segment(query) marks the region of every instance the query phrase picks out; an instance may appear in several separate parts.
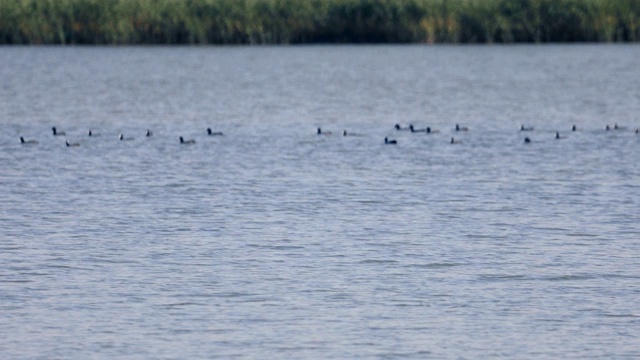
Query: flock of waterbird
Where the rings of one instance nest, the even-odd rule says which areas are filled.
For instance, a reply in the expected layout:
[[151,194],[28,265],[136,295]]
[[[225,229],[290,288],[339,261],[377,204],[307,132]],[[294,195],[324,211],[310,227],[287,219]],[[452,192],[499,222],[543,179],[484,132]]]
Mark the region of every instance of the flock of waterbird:
[[[412,133],[417,133],[436,134],[441,131],[428,127],[420,129],[415,128],[413,124],[403,127],[399,124],[395,124],[394,128],[398,131],[408,131]],[[628,129],[615,123],[612,127],[608,123],[605,127],[605,131],[620,131]],[[182,136],[179,136],[179,143],[185,145],[190,145],[196,143],[195,139],[189,139],[185,140]],[[211,128],[207,128],[206,131],[207,136],[224,136],[224,133],[219,131],[212,131]],[[469,132],[468,127],[455,124],[454,132]],[[55,126],[52,129],[53,136],[66,136],[65,131],[58,131]],[[80,142],[73,142],[66,138],[66,147],[76,147],[80,146]],[[389,145],[394,145],[398,143],[397,140],[384,137],[384,144]],[[22,144],[37,144],[38,140],[26,140],[20,135],[20,140]],[[118,137],[119,141],[130,141],[135,139],[131,137],[125,137],[123,133],[119,133]],[[521,125],[520,132],[529,132],[534,130],[534,127]],[[317,128],[317,135],[332,135],[331,131],[324,131],[320,128]],[[102,134],[88,130],[87,137],[98,137]],[[358,134],[348,132],[343,129],[342,136],[357,136]],[[451,137],[449,144],[457,144],[461,142],[454,137]],[[153,136],[153,132],[147,129],[144,137],[149,137]],[[528,136],[524,136],[524,143],[531,143],[531,138]],[[555,132],[555,139],[563,139],[559,132]],[[572,132],[578,131],[576,125],[573,125],[571,129]],[[640,127],[634,130],[635,134],[640,134]]]
[[[394,128],[398,131],[408,131],[412,133],[418,133],[435,134],[441,132],[428,126],[422,129],[416,129],[413,124],[403,127],[399,124],[395,124]],[[608,125],[604,126],[606,131],[615,130],[626,130],[627,128],[623,126],[619,126],[617,123],[612,126]],[[465,126],[461,126],[455,123],[454,132],[468,132],[469,128]],[[397,145],[397,140],[386,137],[384,139],[384,144],[391,145]],[[522,132],[526,132],[533,131],[535,127],[529,126],[521,125],[520,130]],[[454,137],[451,137],[449,144],[458,144],[462,142]],[[331,132],[324,132],[318,127],[317,132],[318,135],[331,135]],[[529,136],[525,136],[524,143],[531,143],[531,139]],[[559,132],[555,132],[555,139],[563,139]],[[577,131],[577,126],[573,124],[571,130],[573,132]],[[343,130],[343,136],[351,135],[346,130]],[[640,127],[635,129],[635,134],[640,134]]]
[[[206,131],[208,136],[224,136],[223,132],[216,131],[212,131],[210,127]],[[52,129],[53,136],[64,136],[66,137],[66,133],[63,131],[58,131],[55,125]],[[38,144],[38,140],[25,140],[23,136],[20,136],[20,140],[22,144]],[[180,144],[194,144],[197,142],[193,139],[186,140],[181,136],[179,138]],[[135,139],[132,137],[125,137],[123,133],[119,133],[118,138],[119,141],[130,141]],[[76,147],[80,146],[80,142],[74,142],[66,139],[66,147]],[[87,133],[87,137],[99,137],[102,135],[90,129]],[[144,137],[152,137],[153,133],[151,130],[147,129]]]

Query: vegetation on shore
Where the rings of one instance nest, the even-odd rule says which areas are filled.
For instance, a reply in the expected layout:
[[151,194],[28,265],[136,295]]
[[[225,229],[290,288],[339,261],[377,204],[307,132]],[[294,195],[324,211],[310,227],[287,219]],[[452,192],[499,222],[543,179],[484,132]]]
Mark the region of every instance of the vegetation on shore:
[[634,42],[640,41],[640,0],[0,0],[0,44],[292,44],[315,43],[457,43]]

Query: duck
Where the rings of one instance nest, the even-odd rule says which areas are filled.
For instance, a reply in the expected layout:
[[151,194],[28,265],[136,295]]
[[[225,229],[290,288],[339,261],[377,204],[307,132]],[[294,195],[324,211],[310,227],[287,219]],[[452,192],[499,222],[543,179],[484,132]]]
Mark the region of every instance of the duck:
[[345,136],[354,136],[356,137],[363,136],[362,134],[350,132],[347,132],[347,130],[343,130],[342,135]]
[[26,140],[21,136],[20,138],[21,144],[37,144],[38,142],[39,141],[33,140]]
[[640,134],[640,127],[638,128],[636,128],[635,131],[636,134]]
[[572,127],[572,131],[575,132],[577,129],[576,125],[574,124]]
[[395,124],[394,127],[397,131],[410,130],[410,127],[402,128],[400,124]]
[[527,143],[525,144],[531,143],[531,139],[529,137],[525,137],[524,139],[524,143]]
[[80,144],[76,142],[70,142],[67,138],[66,142],[66,146],[69,147],[76,147],[80,146]]
[[145,135],[147,137],[151,137],[153,134],[153,132],[148,129],[147,128]]
[[559,132],[556,132],[555,137],[555,139],[564,139],[564,137],[560,136]]
[[54,136],[64,136],[67,134],[64,132],[58,132],[55,126],[53,128],[52,126],[52,131]]
[[91,137],[97,137],[101,135],[98,133],[93,133],[91,129],[88,132],[88,136]]
[[397,144],[397,141],[395,140],[389,140],[386,136],[384,140],[385,145],[386,144],[390,144],[393,145]]
[[626,126],[619,126],[616,122],[613,127],[614,130],[625,130],[626,128]]
[[460,144],[461,142],[461,141],[453,139],[455,138],[453,137],[451,137],[450,144]]
[[439,133],[439,130],[433,129],[430,128],[432,127],[427,127],[426,129],[426,133],[428,134],[435,133]]
[[418,129],[417,131],[411,123],[409,126],[409,128],[412,133],[421,132],[426,132],[426,129]]
[[455,129],[455,131],[469,131],[468,127],[462,127],[458,125],[460,124],[456,124]]
[[523,125],[521,125],[520,130],[521,131],[532,131],[535,129],[532,127],[526,127]]
[[181,135],[179,138],[180,139],[180,143],[183,144],[194,144],[197,142],[193,139],[190,139],[185,141]]
[[605,128],[606,131],[609,131],[610,130],[610,126],[607,124]]
[[125,138],[123,134],[121,132],[119,135],[119,140],[122,141],[130,141],[135,139],[130,137]]
[[212,132],[211,128],[207,128],[207,132],[208,136],[222,136],[224,135],[223,132]]
[[317,135],[330,135],[333,133],[329,131],[325,132],[322,131],[321,128],[318,127],[317,130]]

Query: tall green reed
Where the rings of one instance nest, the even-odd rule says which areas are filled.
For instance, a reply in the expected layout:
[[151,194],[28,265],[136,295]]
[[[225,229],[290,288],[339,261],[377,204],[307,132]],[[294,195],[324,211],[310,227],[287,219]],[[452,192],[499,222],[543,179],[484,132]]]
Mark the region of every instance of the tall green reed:
[[630,42],[640,41],[640,0],[0,0],[0,44],[289,44],[312,43],[453,43]]

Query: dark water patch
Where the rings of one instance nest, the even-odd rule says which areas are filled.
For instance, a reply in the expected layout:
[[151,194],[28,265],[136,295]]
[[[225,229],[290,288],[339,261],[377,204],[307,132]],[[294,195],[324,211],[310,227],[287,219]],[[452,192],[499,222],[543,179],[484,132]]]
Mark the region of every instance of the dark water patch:
[[327,348],[324,346],[281,346],[277,347],[273,347],[276,352],[288,353],[290,352],[294,353],[298,353],[306,351],[322,351],[320,350]]
[[484,274],[486,275],[481,275],[480,274],[479,279],[483,281],[489,281],[493,282],[494,281],[498,282],[507,281],[517,281],[530,280],[531,278],[527,276],[521,275],[516,275],[494,274]]
[[568,230],[565,228],[557,227],[533,226],[532,229],[537,230],[543,231],[558,232],[565,232]]
[[477,239],[498,240],[502,240],[511,238],[509,236],[494,234],[465,234],[464,236],[470,239]]
[[29,283],[34,282],[33,280],[25,279],[18,279],[14,280],[10,279],[0,279],[0,283]]
[[323,288],[318,288],[314,289],[308,289],[300,290],[301,293],[333,293],[340,290],[335,289]]
[[5,247],[0,247],[0,251],[4,252],[5,251],[9,252],[10,251],[18,251],[26,248],[22,246],[3,246]]
[[[219,293],[215,293],[213,292],[211,293],[191,293],[185,294],[179,297],[180,298],[190,298],[188,299],[195,298],[202,298],[207,299],[220,297]],[[228,297],[226,295],[222,297]]]
[[413,359],[417,359],[430,358],[434,353],[430,351],[422,350],[424,351],[408,352],[396,352],[380,353],[377,357],[381,359],[406,359],[404,358]]
[[306,249],[305,248],[304,246],[288,245],[265,245],[253,244],[249,244],[246,246],[262,249],[281,251],[302,250]]
[[430,263],[426,264],[413,264],[405,265],[404,267],[410,268],[427,269],[441,269],[462,266],[465,264],[459,263]]
[[37,276],[35,277],[42,276],[48,276],[52,275],[51,273],[47,273],[31,272],[22,272],[18,274],[24,276]]
[[406,301],[394,300],[392,305],[395,307],[403,308],[416,307],[427,307],[430,306],[426,303],[422,301]]
[[[615,235],[618,236],[627,237],[631,236],[640,238],[640,231],[633,229],[635,230],[628,230],[630,231],[623,230],[619,230],[615,232]],[[630,220],[627,222],[634,224],[636,223],[635,220]]]
[[251,297],[242,298],[242,299],[238,301],[241,303],[259,303],[263,304],[274,303],[274,305],[278,305],[276,303],[280,301],[280,299],[273,297],[257,296],[253,296]]
[[571,275],[549,276],[535,278],[538,280],[545,281],[557,282],[564,281],[579,281],[590,280],[598,278],[598,276],[594,275],[586,274],[582,274],[580,275]]
[[207,305],[205,303],[189,302],[181,302],[179,303],[173,303],[161,305],[159,305],[160,307],[169,309],[182,308],[190,307],[195,306],[203,306]]
[[15,272],[24,272],[33,270],[33,267],[31,266],[11,266],[6,269]]
[[385,201],[379,200],[353,200],[354,203],[365,205],[374,205],[385,204]]
[[89,271],[92,271],[93,269],[83,267],[67,265],[43,264],[42,267],[54,269],[69,270]]
[[342,302],[347,301],[352,302],[354,301],[356,297],[352,294],[343,292],[339,293],[331,293],[329,296],[325,297],[326,301],[337,302]]
[[605,274],[598,276],[607,279],[631,279],[635,280],[636,279],[640,279],[640,274],[636,275],[618,274]]
[[372,259],[366,259],[368,260],[363,260],[358,263],[363,264],[382,265],[398,264],[396,263],[400,262],[396,260],[392,260]]
[[125,258],[115,258],[97,257],[94,257],[87,259],[89,262],[94,263],[115,264],[141,264],[141,262],[136,260],[129,260]]
[[615,318],[640,318],[640,315],[636,314],[605,314],[602,316],[606,317]]
[[597,234],[587,233],[567,233],[566,236],[573,237],[588,237],[593,238],[601,236],[602,235]]
[[230,291],[232,292],[225,292],[212,294],[210,297],[228,298],[230,299],[254,297],[259,295],[260,294],[244,292]]
[[538,319],[534,319],[534,321],[539,322],[547,323],[551,323],[562,324],[567,322],[567,321],[562,319],[544,318],[536,318]]

